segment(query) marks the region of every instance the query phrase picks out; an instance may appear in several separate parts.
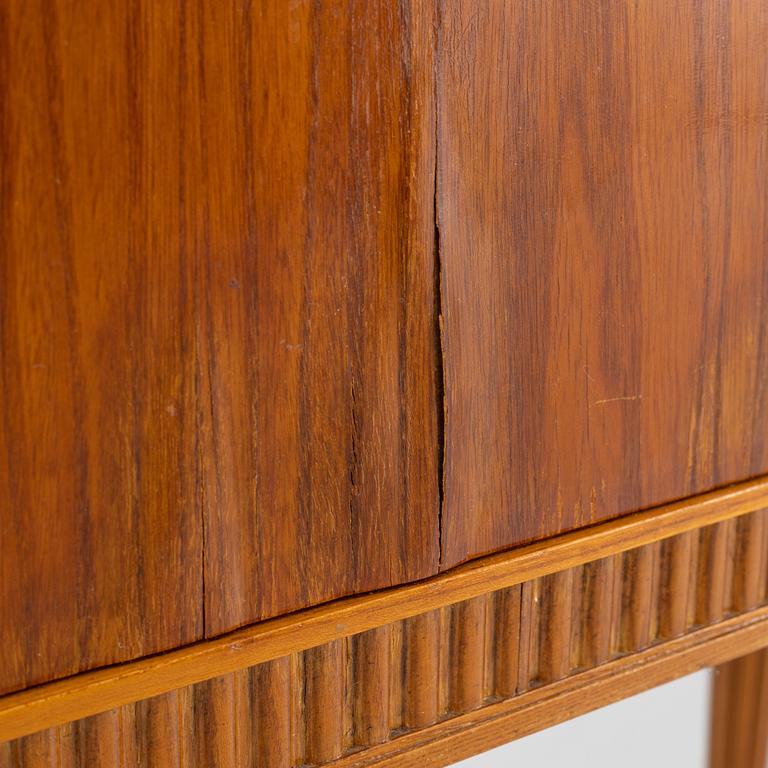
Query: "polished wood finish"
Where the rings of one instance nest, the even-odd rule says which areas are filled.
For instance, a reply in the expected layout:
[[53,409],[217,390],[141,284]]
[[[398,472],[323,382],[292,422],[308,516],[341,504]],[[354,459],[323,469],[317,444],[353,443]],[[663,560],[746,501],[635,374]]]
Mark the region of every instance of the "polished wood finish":
[[[706,667],[733,659],[737,654],[764,647],[768,630],[768,611],[763,607],[636,653],[625,655],[606,664],[526,692],[440,721],[429,727],[401,731],[383,743],[365,747],[355,744],[349,755],[331,763],[340,768],[365,768],[369,766],[443,766],[556,724]],[[194,689],[186,689],[138,704],[132,717],[131,704],[116,711],[124,716],[110,718],[113,730],[111,743],[119,743],[128,757],[138,756],[138,763],[103,762],[88,763],[80,741],[72,740],[75,732],[86,734],[97,726],[96,717],[45,731],[11,742],[0,743],[0,768],[61,765],[70,768],[89,768],[93,764],[109,768],[126,764],[159,768],[171,765],[186,768],[206,768],[210,763],[199,762],[200,748],[206,754],[205,740],[209,736],[189,725],[190,702]],[[261,748],[266,743],[274,746],[288,743],[292,732],[298,735],[293,744],[301,745],[301,721],[293,731],[289,727],[245,730],[240,737],[254,748],[252,760],[233,764],[253,768],[290,765],[289,755],[301,755],[300,745],[291,752],[270,752],[266,757]],[[272,693],[261,688],[252,690],[249,705],[255,709]],[[148,720],[145,713],[149,708],[168,712],[179,720]],[[294,689],[286,687],[284,696]]]
[[[530,677],[526,665],[536,658],[538,620],[534,621],[541,579],[573,568],[573,606],[584,619],[576,624],[573,665],[584,668],[606,661],[616,644],[615,633],[629,622],[614,623],[612,615],[634,616],[665,640],[674,635],[667,627],[684,617],[676,632],[717,621],[732,609],[742,610],[754,604],[755,594],[747,600],[740,594],[741,584],[751,582],[759,567],[759,596],[768,593],[768,581],[760,564],[768,552],[768,537],[760,544],[762,555],[730,568],[736,548],[723,549],[724,556],[714,560],[706,545],[723,526],[736,527],[736,520],[765,529],[764,509],[768,508],[768,480],[761,479],[599,525],[470,563],[422,582],[349,598],[254,625],[218,638],[151,658],[91,672],[0,698],[0,741],[180,688],[394,623],[392,644],[402,649],[406,684],[396,676],[390,680],[393,708],[403,685],[411,692],[403,698],[402,721],[412,727],[433,721],[440,706],[439,667],[441,655],[441,628],[445,623],[447,606],[492,593],[506,606],[500,614],[508,629],[497,631],[499,647],[508,647],[511,661],[503,662],[505,673],[496,677],[499,691],[519,690]],[[655,558],[659,571],[650,581],[637,581],[643,605],[655,605],[660,611],[658,618],[648,625],[633,600],[632,571],[624,563],[638,561],[632,550],[662,548],[689,549],[688,558]],[[669,595],[667,584],[681,582],[686,574],[690,590]],[[527,628],[527,634],[514,641],[518,621]],[[520,655],[519,669],[511,667],[514,653]],[[609,600],[614,604],[610,613],[604,610]]]
[[354,2],[341,13],[336,3],[96,3],[6,2],[0,12],[0,241],[0,395],[4,421],[0,436],[0,693],[192,642],[248,623],[344,595],[405,582],[436,573],[439,555],[438,409],[439,340],[435,315],[433,22],[430,3]]
[[6,2],[0,11],[0,399],[0,693],[191,642],[203,636],[203,526],[198,503],[198,365],[195,358],[196,300],[184,208],[184,154],[178,140],[191,116],[183,113],[178,18],[154,4],[139,13],[124,1],[98,11],[96,4],[61,2]]
[[[373,629],[321,643],[300,652],[210,678],[178,690],[10,742],[0,768],[20,768],[25,755],[37,749],[58,749],[61,731],[73,728],[86,738],[71,745],[70,762],[85,766],[98,749],[104,768],[126,765],[151,766],[146,744],[155,743],[158,753],[179,755],[180,766],[266,766],[279,755],[279,765],[370,764],[416,760],[431,743],[435,751],[426,764],[444,764],[696,669],[768,644],[768,594],[764,586],[746,599],[738,586],[751,579],[754,566],[741,560],[734,546],[720,564],[723,611],[702,628],[689,608],[709,583],[696,580],[692,591],[676,593],[671,600],[662,599],[664,585],[699,570],[699,559],[709,557],[705,548],[688,547],[689,558],[658,558],[659,542],[651,542],[610,557],[615,577],[607,590],[601,578],[584,579],[585,568],[606,560],[568,567],[510,588],[484,593],[395,622],[379,612],[379,624]],[[676,637],[669,640],[662,631],[674,614],[688,616]],[[583,666],[601,632],[608,638],[601,660]],[[707,528],[666,538],[660,544],[677,545],[692,534],[699,539],[709,532]],[[766,523],[768,510],[759,510],[729,523]],[[167,710],[180,707],[180,724],[169,729]],[[122,763],[125,755],[139,754],[138,762]],[[761,557],[768,555],[768,539],[760,545]],[[752,707],[744,700],[742,714]]]
[[756,765],[765,759],[766,652],[730,662],[768,645],[768,478],[766,335],[768,324],[768,2],[764,0],[565,0],[557,3],[451,0],[148,3],[11,0],[0,12],[0,692],[0,766],[98,766],[441,765],[712,663],[723,664],[716,686],[712,764]]
[[640,652],[624,655],[608,663],[527,691],[517,696],[438,722],[432,727],[403,734],[387,743],[352,754],[334,763],[339,768],[403,768],[439,768],[544,729],[707,667],[729,661],[741,653],[764,648],[768,640],[768,612],[762,608],[666,642],[654,645]]
[[439,554],[437,396],[438,340],[434,317],[434,159],[433,26],[429,3],[353,2],[342,11],[340,4],[274,1],[242,4],[205,2],[186,11],[183,55],[188,58],[186,113],[194,118],[187,130],[191,154],[192,242],[200,260],[202,345],[201,400],[205,403],[202,494],[206,533],[206,632],[209,637],[249,622],[344,595],[409,581],[435,573]]
[[768,469],[766,366],[768,210],[768,4],[761,0],[643,0],[566,0],[556,3],[449,0],[441,3],[438,60],[438,197],[446,403],[443,568],[483,553],[591,523],[762,473]]
[[762,650],[744,656],[717,667],[714,680],[711,725],[710,768],[764,768],[768,759],[768,650]]

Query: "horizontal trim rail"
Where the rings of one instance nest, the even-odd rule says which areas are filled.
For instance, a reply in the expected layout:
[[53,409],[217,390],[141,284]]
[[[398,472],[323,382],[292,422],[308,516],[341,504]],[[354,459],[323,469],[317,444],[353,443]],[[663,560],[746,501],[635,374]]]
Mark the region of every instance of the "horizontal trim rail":
[[511,550],[481,558],[421,582],[347,598],[256,624],[222,636],[163,654],[81,674],[0,697],[0,741],[5,741],[158,695],[412,617],[643,546],[768,507],[768,478],[763,477]]

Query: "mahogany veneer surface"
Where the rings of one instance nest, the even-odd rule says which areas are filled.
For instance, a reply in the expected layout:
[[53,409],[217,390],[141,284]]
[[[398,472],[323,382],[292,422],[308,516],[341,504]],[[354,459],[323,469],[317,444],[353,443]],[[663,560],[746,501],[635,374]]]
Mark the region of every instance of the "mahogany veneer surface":
[[12,2],[0,7],[0,529],[0,692],[191,642],[258,619],[345,594],[412,580],[435,572],[438,565],[438,352],[433,259],[434,160],[433,27],[428,4],[268,2]]
[[446,0],[441,2],[438,62],[438,204],[443,293],[446,417],[443,568],[471,557],[753,476],[768,470],[766,391],[768,340],[768,6],[764,0],[569,0],[558,2]]

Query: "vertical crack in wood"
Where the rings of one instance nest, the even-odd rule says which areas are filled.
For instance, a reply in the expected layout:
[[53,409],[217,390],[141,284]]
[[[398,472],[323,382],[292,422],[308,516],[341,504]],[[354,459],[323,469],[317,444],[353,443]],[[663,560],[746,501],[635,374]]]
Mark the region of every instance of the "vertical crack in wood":
[[434,9],[433,56],[434,149],[433,172],[434,187],[433,204],[433,214],[434,232],[433,236],[434,258],[434,326],[436,361],[436,382],[438,493],[438,570],[442,570],[443,558],[443,519],[445,499],[445,426],[447,418],[447,408],[445,388],[445,347],[443,317],[443,269],[440,246],[439,195],[439,92],[440,42],[440,18],[439,3],[435,2]]

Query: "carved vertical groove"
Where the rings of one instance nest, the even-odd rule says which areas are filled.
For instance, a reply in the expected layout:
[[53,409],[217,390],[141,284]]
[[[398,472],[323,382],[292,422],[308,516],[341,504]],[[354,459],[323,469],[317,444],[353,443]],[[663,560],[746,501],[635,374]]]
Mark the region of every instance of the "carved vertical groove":
[[497,591],[493,596],[495,606],[494,613],[494,683],[492,694],[493,698],[509,698],[516,693],[518,685],[521,612],[521,585]]
[[250,686],[251,669],[241,669],[230,675],[232,682],[234,708],[233,715],[233,722],[236,760],[235,765],[244,768],[252,768],[253,764],[252,725],[252,702]]
[[451,606],[451,627],[449,666],[449,712],[466,712],[481,706],[485,698],[485,659],[484,655],[486,616],[488,597],[485,595]]
[[182,689],[165,695],[138,702],[136,706],[136,722],[138,742],[139,764],[155,768],[166,766],[173,768],[179,768],[188,764],[192,748],[189,742],[190,728],[190,689]]
[[627,653],[647,647],[654,640],[655,628],[653,618],[657,594],[656,587],[658,580],[658,558],[659,548],[656,543],[624,553],[622,561],[621,617],[618,635],[618,652]]
[[309,765],[331,761],[342,755],[345,726],[344,708],[345,666],[344,641],[338,640],[305,652],[305,713],[306,735],[305,760]]
[[539,602],[539,624],[538,643],[539,653],[537,682],[545,683],[560,679],[569,673],[571,666],[571,649],[573,590],[573,570],[567,570],[542,578]]
[[135,705],[127,705],[118,709],[118,747],[120,759],[120,765],[125,768],[133,768],[137,763],[138,756],[137,751],[137,726],[135,717],[136,713]]
[[391,733],[404,730],[403,707],[405,697],[404,690],[404,680],[406,679],[405,664],[404,621],[398,621],[390,625],[390,660],[389,669],[390,673],[389,690],[389,720]]
[[731,533],[731,521],[725,521],[700,530],[696,609],[694,622],[699,625],[710,624],[724,615],[727,608],[727,585],[730,581],[728,558],[729,550],[729,540]]
[[55,733],[48,731],[43,731],[20,740],[18,751],[21,764],[26,768],[50,768],[58,764],[58,740]]
[[662,542],[660,548],[660,564],[659,637],[663,639],[670,639],[681,635],[688,629],[689,605],[691,586],[692,557],[695,538],[691,531]]
[[293,657],[286,657],[255,666],[250,679],[251,694],[255,727],[254,740],[254,754],[255,768],[267,768],[273,765],[291,765],[294,755],[292,747],[292,717],[293,684],[292,667]]
[[440,611],[432,611],[406,620],[403,624],[403,653],[404,657],[403,672],[403,728],[417,728],[430,725],[437,721],[439,713],[439,659],[440,637]]
[[760,514],[737,519],[734,523],[735,551],[733,561],[733,576],[731,584],[731,608],[735,611],[744,611],[755,607],[759,604],[765,567],[764,548],[764,517]]
[[392,651],[391,625],[388,625],[363,633],[353,638],[353,683],[350,690],[354,692],[352,704],[353,708],[354,742],[355,746],[369,746],[383,742],[388,738],[390,730],[390,695]]
[[768,598],[768,510],[763,510],[754,514],[762,518],[762,538],[763,566],[763,570],[760,582],[759,604],[764,604]]
[[120,709],[99,714],[79,721],[77,732],[77,749],[82,758],[83,764],[97,768],[109,768],[123,765],[120,756],[121,735],[120,730]]
[[519,637],[519,663],[517,692],[521,693],[529,689],[538,672],[538,637],[540,589],[541,580],[536,579],[522,584],[521,599]]
[[768,511],[763,510],[492,592],[184,688],[0,745],[0,768],[202,768],[206,766],[261,768],[328,764],[341,757],[397,738],[403,731],[416,730],[559,680],[616,658],[680,636],[703,624],[720,622],[731,613],[751,610],[768,600]]
[[611,633],[614,616],[613,606],[614,586],[616,580],[617,558],[604,558],[585,565],[582,570],[581,591],[581,609],[577,618],[579,625],[572,656],[574,668],[589,668],[609,660],[611,651]]
[[248,734],[242,732],[243,704],[241,699],[242,672],[213,679],[197,685],[194,692],[194,732],[198,765],[249,765],[238,761],[246,754],[246,759],[249,752],[244,744]]
[[57,768],[76,768],[79,764],[75,738],[76,727],[76,723],[68,723],[60,727],[52,730],[56,733],[57,751],[58,761]]

